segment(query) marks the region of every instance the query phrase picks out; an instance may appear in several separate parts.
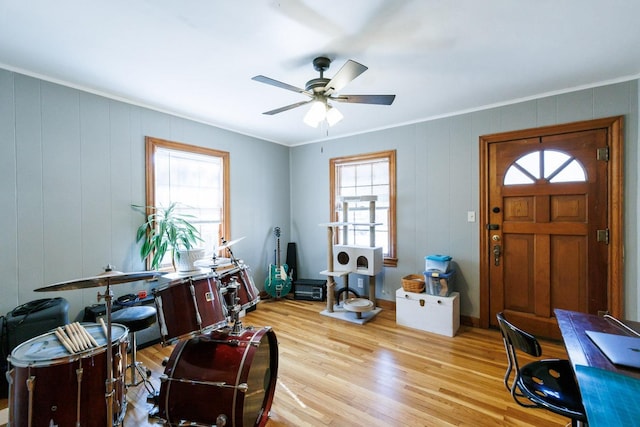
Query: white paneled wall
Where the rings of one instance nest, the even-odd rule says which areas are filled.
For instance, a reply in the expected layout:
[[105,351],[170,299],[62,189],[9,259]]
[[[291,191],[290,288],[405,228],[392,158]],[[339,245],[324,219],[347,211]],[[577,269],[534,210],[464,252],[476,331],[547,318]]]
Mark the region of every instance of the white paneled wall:
[[[376,297],[392,301],[404,275],[423,272],[425,254],[446,253],[452,255],[459,271],[456,280],[461,300],[461,315],[479,317],[479,236],[481,224],[467,222],[467,211],[478,211],[478,139],[480,135],[616,115],[625,115],[625,276],[626,310],[628,318],[640,318],[640,294],[638,290],[638,206],[640,189],[638,185],[638,81],[635,80],[407,125],[386,130],[290,148],[7,71],[0,70],[0,315],[23,302],[55,294],[35,294],[33,289],[57,282],[97,274],[107,262],[126,272],[143,269],[134,241],[136,228],[142,219],[129,205],[144,203],[144,135],[229,151],[231,155],[231,191],[232,235],[227,239],[245,238],[232,249],[252,267],[257,285],[261,287],[274,250],[273,226],[282,227],[281,245],[284,257],[287,241],[297,242],[299,278],[321,279],[319,272],[326,268],[326,230],[318,225],[329,220],[328,161],[333,157],[397,149],[398,268],[385,268],[377,278]],[[95,303],[97,289],[64,292],[71,305],[71,317],[77,316],[84,306]],[[113,290],[118,295],[141,285],[124,283]]]
[[[392,301],[404,275],[423,272],[425,254],[444,253],[453,256],[457,268],[456,285],[461,297],[461,314],[479,318],[479,233],[483,232],[482,224],[467,221],[467,211],[475,211],[479,218],[479,136],[488,134],[603,117],[625,115],[625,213],[626,243],[625,289],[626,313],[629,318],[640,318],[638,283],[638,165],[638,81],[620,83],[432,120],[377,132],[292,148],[291,152],[292,194],[292,235],[305,262],[299,268],[299,277],[318,278],[318,272],[326,267],[323,229],[316,224],[329,221],[328,194],[328,159],[334,157],[393,149],[397,149],[397,236],[399,261],[397,268],[385,268],[377,281],[376,297]],[[310,187],[318,197],[309,199]]]
[[[70,301],[70,318],[76,318],[86,305],[95,304],[98,288],[50,293],[34,293],[34,289],[58,282],[96,275],[109,263],[124,271],[138,271],[144,268],[135,243],[135,231],[144,218],[131,209],[131,204],[145,204],[144,139],[145,135],[230,151],[232,234],[229,238],[247,237],[234,248],[234,253],[252,267],[258,283],[263,281],[267,267],[265,254],[272,249],[271,233],[273,225],[280,225],[287,240],[290,217],[288,148],[268,142],[14,73],[0,70],[0,281],[0,314],[4,314],[19,304],[39,298],[62,296]],[[151,290],[149,284],[134,283],[113,286],[115,296],[139,289]]]

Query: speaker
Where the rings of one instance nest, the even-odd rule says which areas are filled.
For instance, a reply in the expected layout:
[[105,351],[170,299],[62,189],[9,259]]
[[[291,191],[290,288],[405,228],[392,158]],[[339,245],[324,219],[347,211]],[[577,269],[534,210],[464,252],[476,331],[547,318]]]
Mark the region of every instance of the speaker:
[[298,300],[321,301],[326,301],[326,281],[322,280],[300,279],[293,282],[294,294],[294,299]]

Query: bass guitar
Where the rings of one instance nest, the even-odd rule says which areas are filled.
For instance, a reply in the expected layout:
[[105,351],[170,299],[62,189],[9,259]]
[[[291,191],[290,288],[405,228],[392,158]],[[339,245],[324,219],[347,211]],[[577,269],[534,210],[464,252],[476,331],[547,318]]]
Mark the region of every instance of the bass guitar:
[[276,253],[275,264],[270,264],[268,277],[265,280],[265,289],[268,294],[276,298],[281,298],[290,292],[292,283],[292,276],[287,265],[280,262],[280,235],[281,231],[279,227],[274,227],[274,233],[276,240]]

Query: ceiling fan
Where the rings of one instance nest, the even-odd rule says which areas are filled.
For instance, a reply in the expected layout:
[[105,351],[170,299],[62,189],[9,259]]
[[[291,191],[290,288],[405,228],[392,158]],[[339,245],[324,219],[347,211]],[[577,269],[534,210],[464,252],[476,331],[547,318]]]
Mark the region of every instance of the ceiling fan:
[[396,95],[342,95],[338,92],[349,83],[369,68],[352,60],[348,60],[336,74],[330,79],[324,77],[324,72],[330,67],[331,61],[328,57],[318,57],[313,60],[313,68],[320,73],[320,77],[308,81],[304,89],[261,75],[256,76],[251,79],[253,80],[306,95],[310,99],[265,112],[262,114],[273,115],[311,103],[312,107],[306,115],[304,121],[312,127],[317,127],[325,118],[331,127],[343,118],[341,113],[328,102],[331,101],[353,103],[387,105],[392,105]]

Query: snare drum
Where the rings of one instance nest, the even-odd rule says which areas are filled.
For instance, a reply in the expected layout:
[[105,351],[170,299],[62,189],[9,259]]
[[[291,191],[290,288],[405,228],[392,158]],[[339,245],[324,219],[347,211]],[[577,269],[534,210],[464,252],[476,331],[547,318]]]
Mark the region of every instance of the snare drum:
[[[31,339],[17,346],[10,355],[9,385],[9,426],[97,426],[104,427],[107,414],[106,383],[107,378],[106,339],[100,324],[83,324],[86,331],[94,337],[99,346],[71,355],[60,342],[53,331]],[[113,408],[113,425],[118,426],[122,424],[126,411],[125,384],[126,352],[128,337],[128,329],[122,325],[112,323],[112,357],[114,385]]]
[[239,427],[264,426],[267,422],[274,395],[278,369],[278,348],[275,334],[269,327],[258,330],[246,329],[236,336],[218,330],[187,340],[183,340],[177,344],[170,357],[161,380],[159,399],[159,416],[171,425],[225,425]]
[[162,344],[167,345],[179,339],[191,337],[209,330],[223,328],[227,323],[227,307],[223,304],[217,281],[213,273],[179,279],[153,290],[157,310]]
[[235,282],[237,290],[237,295],[241,309],[245,309],[255,305],[260,301],[259,296],[259,292],[254,283],[249,267],[245,265],[241,265],[241,266],[228,270],[222,272],[219,279],[223,288],[231,286]]

